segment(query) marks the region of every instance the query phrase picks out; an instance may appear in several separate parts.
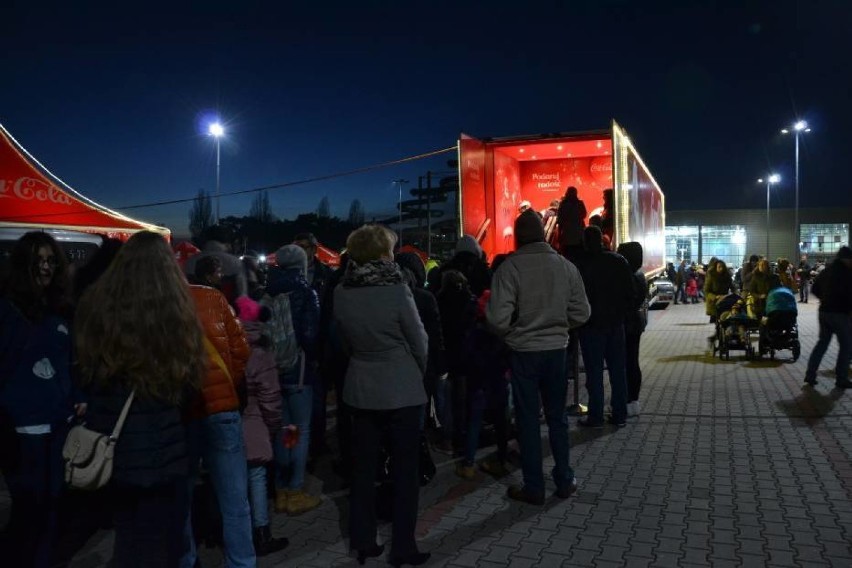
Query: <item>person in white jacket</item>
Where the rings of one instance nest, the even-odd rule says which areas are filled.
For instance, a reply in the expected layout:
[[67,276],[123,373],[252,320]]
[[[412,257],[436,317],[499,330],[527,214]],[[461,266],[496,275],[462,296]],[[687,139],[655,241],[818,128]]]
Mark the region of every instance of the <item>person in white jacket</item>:
[[555,465],[553,475],[559,497],[566,498],[576,492],[577,484],[569,461],[570,453],[565,403],[567,392],[566,369],[566,350],[570,330],[584,324],[591,314],[582,279],[577,268],[545,242],[542,222],[536,212],[528,210],[516,219],[514,231],[517,250],[504,261],[493,277],[490,299],[486,309],[486,317],[490,326],[506,343],[511,351],[512,388],[515,406],[524,485],[510,487],[507,493],[509,498],[533,504],[543,504],[545,496],[540,433],[538,418],[540,396],[544,408]]

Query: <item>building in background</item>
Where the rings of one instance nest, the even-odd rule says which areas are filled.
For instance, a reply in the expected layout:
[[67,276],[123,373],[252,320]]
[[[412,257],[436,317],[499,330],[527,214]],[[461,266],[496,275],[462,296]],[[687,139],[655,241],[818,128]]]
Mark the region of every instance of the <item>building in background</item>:
[[[714,256],[723,260],[730,266],[739,267],[750,254],[767,255],[772,262],[778,258],[786,258],[798,263],[794,223],[794,209],[771,209],[767,244],[766,210],[762,209],[737,209],[733,210],[707,210],[667,211],[665,234],[667,260],[673,262],[684,260],[705,263]],[[807,255],[810,262],[824,261],[834,256],[840,247],[850,243],[850,224],[852,220],[852,208],[847,207],[831,208],[799,208],[801,241],[798,250]]]

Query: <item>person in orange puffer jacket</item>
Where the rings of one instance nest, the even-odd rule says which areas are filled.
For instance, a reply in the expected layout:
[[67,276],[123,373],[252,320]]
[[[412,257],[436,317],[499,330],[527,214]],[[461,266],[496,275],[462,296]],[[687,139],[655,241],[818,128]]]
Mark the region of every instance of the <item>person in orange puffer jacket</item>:
[[[221,514],[226,567],[255,566],[256,560],[252,537],[245,450],[238,392],[243,382],[250,349],[243,329],[223,294],[213,287],[191,285],[190,289],[208,345],[207,373],[202,380],[201,394],[191,407],[191,420],[187,427],[191,468],[190,492],[198,478],[199,462],[202,458],[209,473]],[[190,515],[187,519],[185,531],[185,551],[181,566],[194,566],[197,558]],[[216,354],[210,351],[211,345]]]

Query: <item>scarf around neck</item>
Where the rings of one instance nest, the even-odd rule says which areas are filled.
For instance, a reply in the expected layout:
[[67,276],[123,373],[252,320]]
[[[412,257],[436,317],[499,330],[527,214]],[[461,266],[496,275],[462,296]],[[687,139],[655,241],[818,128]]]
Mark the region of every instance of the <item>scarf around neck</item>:
[[377,260],[368,262],[363,264],[359,264],[350,260],[347,266],[343,282],[344,286],[349,287],[384,286],[390,286],[403,283],[402,275],[396,263],[388,260]]

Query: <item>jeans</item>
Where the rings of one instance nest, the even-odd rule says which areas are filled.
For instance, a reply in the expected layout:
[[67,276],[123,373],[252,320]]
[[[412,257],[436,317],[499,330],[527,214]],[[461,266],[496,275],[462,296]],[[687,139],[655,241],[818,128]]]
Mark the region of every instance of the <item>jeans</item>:
[[485,377],[478,389],[468,393],[468,399],[469,419],[466,440],[464,459],[464,464],[469,466],[474,464],[476,452],[479,446],[479,440],[483,419],[489,408],[493,414],[493,423],[497,440],[498,460],[503,464],[507,457],[508,431],[507,415],[508,395],[508,386],[502,376]]
[[[203,461],[209,473],[222,517],[225,563],[228,568],[253,567],[256,563],[252,538],[251,516],[247,492],[248,483],[243,432],[240,414],[236,411],[228,411],[211,415],[190,423],[187,429],[191,472],[188,497],[191,504],[193,491],[198,474],[199,456]],[[197,555],[189,514],[185,523],[184,536],[187,549],[181,561],[181,568],[193,568]]]
[[12,503],[10,518],[5,537],[9,541],[11,555],[3,558],[4,562],[10,562],[9,566],[33,566],[38,568],[50,566],[57,540],[58,504],[64,485],[64,468],[62,452],[66,429],[55,425],[52,433],[32,435],[26,434],[16,434],[20,450],[20,463],[15,470],[5,472],[5,479],[8,486]]
[[619,323],[608,327],[600,328],[586,326],[580,329],[580,343],[587,377],[586,386],[589,398],[588,416],[587,420],[591,423],[602,423],[604,416],[604,397],[603,374],[605,360],[608,371],[611,389],[611,402],[613,422],[623,422],[626,418],[627,387],[626,376],[626,350],[624,328],[623,324]]
[[451,394],[451,383],[447,377],[442,380],[438,380],[435,395],[435,404],[437,417],[444,432],[449,435],[452,429]]
[[800,283],[800,288],[799,292],[800,296],[800,302],[807,302],[809,298],[809,284],[807,280],[802,280]]
[[299,432],[298,442],[293,449],[284,448],[282,436],[276,436],[273,441],[273,446],[277,467],[276,488],[283,489],[297,490],[301,489],[304,483],[310,439],[311,425],[311,416],[313,400],[313,387],[305,386],[301,388],[284,385],[282,389],[283,402],[282,407],[283,425],[296,425]]
[[249,464],[248,469],[248,489],[251,512],[252,524],[253,528],[262,527],[269,525],[267,489],[266,464]]
[[840,383],[848,381],[848,368],[852,351],[852,323],[848,314],[840,312],[833,312],[819,311],[819,338],[809,358],[806,374],[806,380],[812,380],[816,378],[816,374],[822,359],[830,343],[833,334],[837,336],[839,346],[837,359],[835,367],[836,382]]
[[549,431],[549,438],[555,465],[552,472],[553,478],[558,488],[567,488],[574,480],[574,473],[570,465],[570,453],[566,407],[567,385],[565,371],[566,349],[531,352],[511,351],[512,389],[514,398],[525,492],[534,495],[544,495],[544,484],[540,428],[539,423],[539,399],[543,406]]
[[642,380],[642,371],[639,362],[640,342],[642,332],[637,329],[625,332],[626,362],[627,401],[630,402],[638,401]]
[[112,565],[131,568],[171,568],[179,565],[185,545],[182,537],[183,521],[189,508],[188,495],[188,486],[186,478],[181,478],[172,483],[147,488],[117,488],[112,495],[112,504],[114,508],[115,540]]
[[353,465],[353,476],[350,497],[350,547],[356,550],[367,550],[376,543],[377,529],[376,506],[376,478],[379,447],[387,438],[392,462],[393,501],[391,557],[403,557],[417,553],[415,531],[419,494],[419,441],[420,435],[419,421],[420,405],[389,410],[373,410],[353,409],[353,453],[358,456]]

